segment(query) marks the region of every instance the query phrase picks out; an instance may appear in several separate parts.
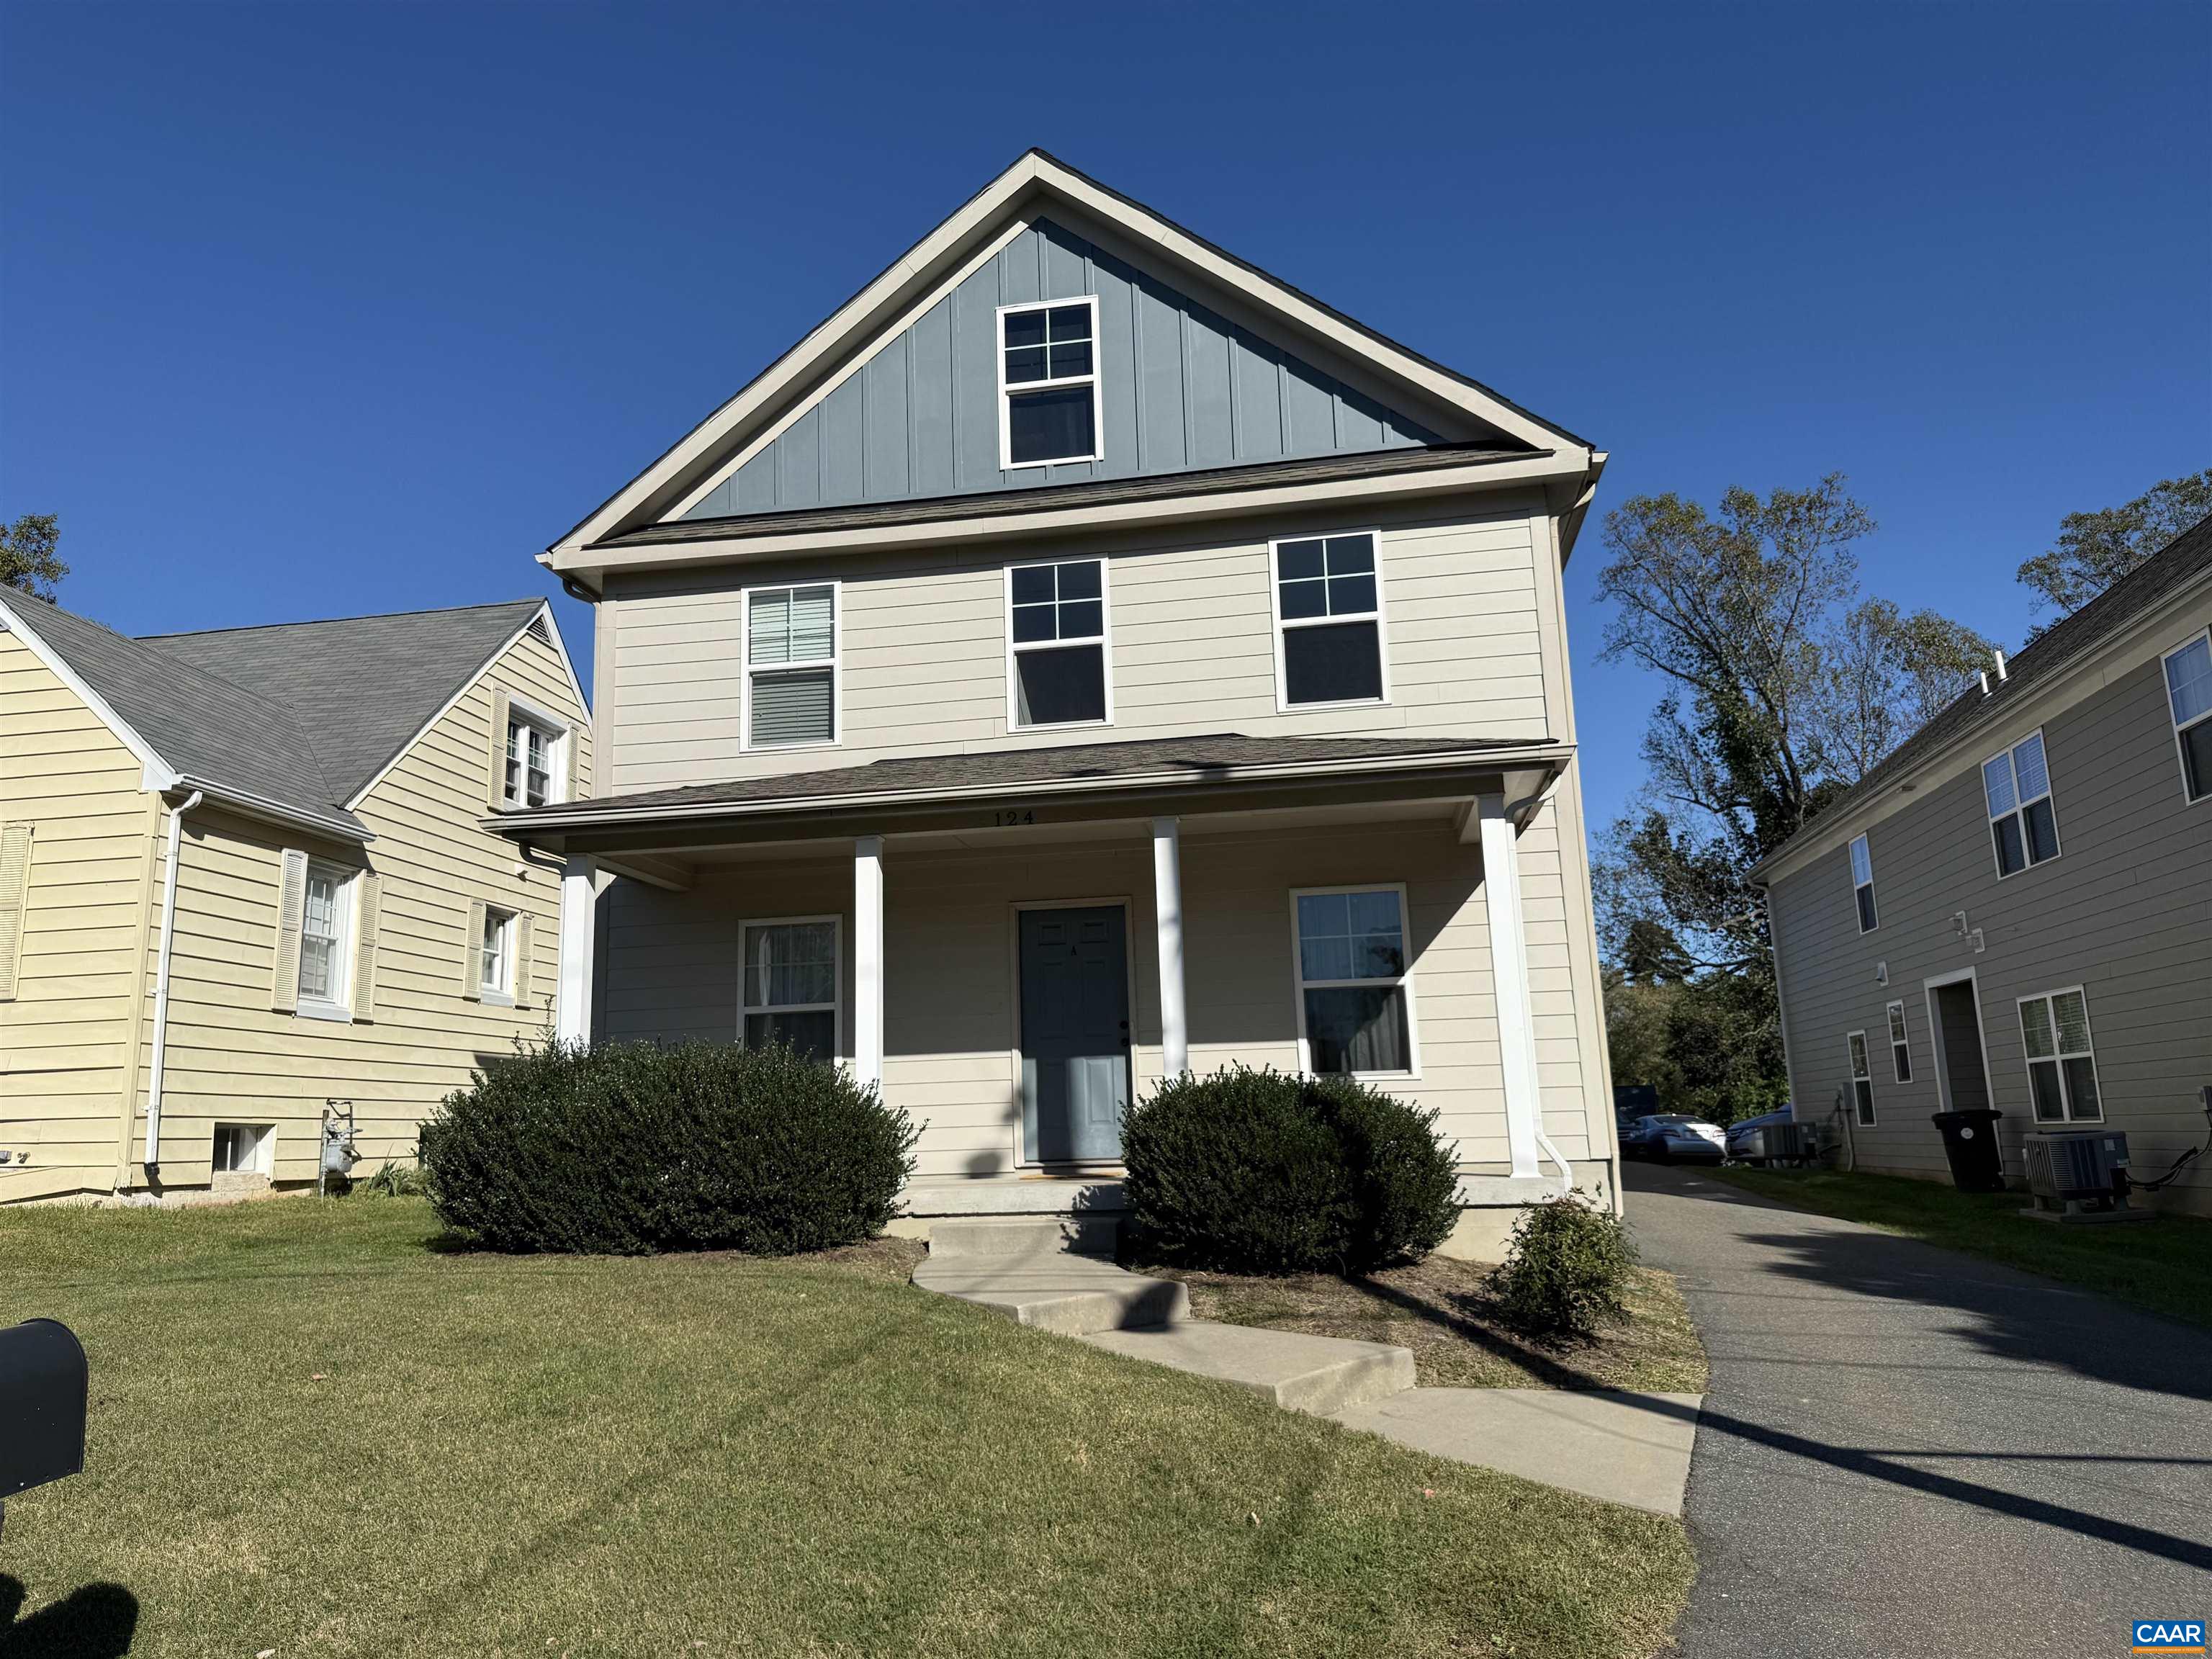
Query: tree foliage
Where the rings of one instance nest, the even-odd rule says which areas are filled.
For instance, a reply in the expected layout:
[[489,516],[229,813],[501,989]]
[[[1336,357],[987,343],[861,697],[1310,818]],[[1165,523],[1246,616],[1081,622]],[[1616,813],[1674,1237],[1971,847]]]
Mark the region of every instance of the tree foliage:
[[53,514],[25,514],[10,524],[0,524],[0,584],[51,602],[56,599],[59,582],[70,568],[58,556],[58,520]]
[[2198,473],[2164,481],[2119,507],[2072,514],[2063,519],[2055,546],[2020,565],[2017,579],[2038,595],[2040,603],[2065,616],[2080,608],[2212,510],[2212,468]]

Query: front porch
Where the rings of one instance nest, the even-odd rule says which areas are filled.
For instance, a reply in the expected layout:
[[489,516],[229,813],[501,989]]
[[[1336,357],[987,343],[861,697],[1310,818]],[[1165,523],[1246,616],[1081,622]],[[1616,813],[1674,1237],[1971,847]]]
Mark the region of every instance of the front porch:
[[1271,766],[1255,765],[1248,739],[1050,750],[1054,775],[860,793],[850,785],[890,764],[763,781],[781,789],[746,801],[636,797],[547,810],[509,832],[565,857],[559,1031],[574,1040],[785,1038],[846,1063],[923,1126],[902,1231],[925,1236],[939,1218],[1111,1212],[1120,1207],[1118,1114],[1163,1077],[1229,1065],[1352,1071],[1394,1095],[1432,1109],[1459,1152],[1470,1252],[1492,1252],[1519,1203],[1559,1190],[1561,1164],[1610,1196],[1613,1182],[1597,1068],[1585,1060],[1573,941],[1547,793],[1564,756],[1492,743],[1346,757],[1313,750]]

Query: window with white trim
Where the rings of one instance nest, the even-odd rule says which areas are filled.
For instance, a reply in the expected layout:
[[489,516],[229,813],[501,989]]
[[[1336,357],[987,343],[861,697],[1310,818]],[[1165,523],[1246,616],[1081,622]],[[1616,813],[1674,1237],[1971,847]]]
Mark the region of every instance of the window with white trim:
[[556,799],[562,745],[567,735],[564,729],[551,722],[509,705],[502,797],[508,806],[537,808]]
[[1853,838],[1850,844],[1850,861],[1856,908],[1859,930],[1863,933],[1873,931],[1878,924],[1869,839],[1864,834]]
[[214,1127],[211,1151],[211,1169],[217,1173],[270,1174],[274,1126],[219,1123]]
[[1095,295],[1083,298],[1002,307],[999,311],[1001,462],[1006,469],[1102,459],[1100,380],[1097,370],[1098,307]]
[[1887,1014],[1893,1061],[1893,1079],[1899,1084],[1908,1083],[1912,1079],[1905,1004],[1901,1001],[1892,1001],[1887,1005]]
[[841,1045],[840,920],[833,915],[744,922],[741,928],[741,1040],[747,1048],[786,1042],[808,1058],[835,1062]]
[[1856,1122],[1862,1127],[1874,1127],[1876,1121],[1866,1034],[1863,1030],[1855,1030],[1846,1034]]
[[2212,629],[2162,658],[2170,710],[2180,759],[2186,799],[2191,803],[2212,797]]
[[300,1006],[305,1012],[343,1012],[348,998],[353,902],[353,872],[310,860],[303,891],[297,994]]
[[837,741],[838,613],[836,583],[747,590],[745,597],[746,748],[831,744]]
[[1103,560],[1085,560],[1010,567],[1007,572],[1010,723],[1017,729],[1105,723],[1110,720]]
[[2077,987],[2019,1000],[2018,1006],[2034,1118],[2039,1122],[2101,1121],[2103,1118],[2084,989]]
[[2058,856],[2059,847],[2042,732],[2039,731],[1982,765],[1985,799],[2000,878]]
[[485,999],[512,998],[514,993],[516,941],[518,916],[515,912],[485,906],[483,935],[477,943],[478,983],[480,992]]
[[1281,540],[1272,545],[1276,605],[1278,677],[1280,704],[1285,708],[1382,702],[1387,700],[1377,539],[1372,532]]
[[1292,896],[1302,1063],[1309,1073],[1365,1075],[1413,1074],[1417,1066],[1403,887],[1394,886],[1297,890]]

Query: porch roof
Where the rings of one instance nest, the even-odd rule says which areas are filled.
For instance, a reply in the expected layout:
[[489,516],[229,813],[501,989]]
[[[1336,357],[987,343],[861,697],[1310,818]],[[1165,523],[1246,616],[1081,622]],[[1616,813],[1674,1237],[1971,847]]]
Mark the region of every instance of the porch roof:
[[1240,811],[1267,807],[1289,791],[1375,800],[1407,793],[1433,799],[1498,791],[1533,794],[1565,766],[1571,749],[1547,738],[1257,738],[1229,734],[902,757],[851,767],[808,770],[570,802],[487,817],[486,826],[522,842],[570,852],[854,833],[856,814],[877,832],[931,827],[963,814],[985,821],[1010,799],[1035,803],[1039,822],[1139,816],[1165,811]]

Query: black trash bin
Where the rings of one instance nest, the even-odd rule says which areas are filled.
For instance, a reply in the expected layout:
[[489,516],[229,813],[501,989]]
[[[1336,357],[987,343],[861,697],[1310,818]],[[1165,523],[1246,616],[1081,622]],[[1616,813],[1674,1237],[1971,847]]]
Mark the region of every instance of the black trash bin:
[[1995,1127],[2002,1112],[1985,1109],[1937,1113],[1931,1118],[1941,1133],[1955,1186],[1959,1190],[1971,1192],[1997,1192],[2004,1189],[2002,1158]]

